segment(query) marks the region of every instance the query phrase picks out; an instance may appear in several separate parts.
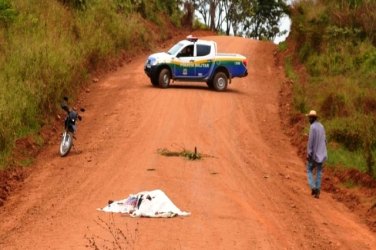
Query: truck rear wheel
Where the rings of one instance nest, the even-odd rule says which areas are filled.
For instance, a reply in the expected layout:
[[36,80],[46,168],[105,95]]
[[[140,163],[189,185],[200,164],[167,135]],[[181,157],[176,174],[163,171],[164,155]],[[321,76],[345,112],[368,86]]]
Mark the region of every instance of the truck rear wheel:
[[162,88],[166,88],[168,87],[170,83],[171,77],[170,71],[166,68],[165,68],[160,71],[159,76],[158,82],[160,87]]
[[223,72],[220,71],[215,74],[213,81],[213,88],[217,91],[225,91],[227,88],[228,83],[228,79],[227,75]]

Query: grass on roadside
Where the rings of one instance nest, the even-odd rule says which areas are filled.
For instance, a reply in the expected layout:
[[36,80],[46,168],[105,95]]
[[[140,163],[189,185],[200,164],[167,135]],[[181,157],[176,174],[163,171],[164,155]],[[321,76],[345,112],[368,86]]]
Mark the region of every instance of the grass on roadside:
[[361,172],[366,172],[367,168],[366,167],[366,163],[363,155],[361,151],[357,150],[358,151],[351,151],[347,149],[339,144],[335,143],[330,143],[328,146],[328,157],[327,164],[330,166],[338,166],[346,168],[358,168]]
[[[56,111],[63,96],[71,96],[74,100],[79,89],[88,83],[90,73],[98,69],[105,70],[113,59],[119,56],[131,57],[140,51],[152,48],[152,41],[165,37],[169,30],[163,28],[167,21],[159,17],[164,16],[163,11],[167,10],[166,4],[159,1],[139,9],[140,2],[133,5],[128,1],[48,1],[0,0],[0,68],[0,121],[0,169],[7,165],[7,158],[15,145],[15,140],[35,134],[48,121],[48,117]],[[141,16],[144,15],[158,23],[160,30],[156,36],[147,28],[153,26]],[[178,12],[173,16],[178,19]]]

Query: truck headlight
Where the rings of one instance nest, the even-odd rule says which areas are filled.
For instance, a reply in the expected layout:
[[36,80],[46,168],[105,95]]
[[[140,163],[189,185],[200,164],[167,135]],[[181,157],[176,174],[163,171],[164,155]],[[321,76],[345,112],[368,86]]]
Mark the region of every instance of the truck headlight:
[[157,65],[157,59],[155,58],[151,58],[149,59],[149,63],[152,67],[153,66]]

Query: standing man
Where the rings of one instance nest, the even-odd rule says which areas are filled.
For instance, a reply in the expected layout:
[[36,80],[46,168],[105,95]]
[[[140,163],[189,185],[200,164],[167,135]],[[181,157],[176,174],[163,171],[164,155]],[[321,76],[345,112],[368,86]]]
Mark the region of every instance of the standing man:
[[[311,190],[311,195],[316,198],[319,198],[320,194],[321,182],[321,176],[323,164],[327,157],[326,139],[325,130],[322,124],[317,120],[318,116],[315,110],[311,110],[306,116],[307,116],[311,125],[310,126],[309,137],[307,145],[307,168],[308,182],[310,186]],[[316,177],[314,181],[313,170],[316,167]]]

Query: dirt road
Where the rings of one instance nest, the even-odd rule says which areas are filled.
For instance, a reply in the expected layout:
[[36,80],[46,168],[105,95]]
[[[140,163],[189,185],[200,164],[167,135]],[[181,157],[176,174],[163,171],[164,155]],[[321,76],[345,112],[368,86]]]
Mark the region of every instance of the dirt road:
[[[325,191],[319,200],[311,198],[306,180],[304,162],[300,159],[282,131],[278,108],[278,94],[283,76],[283,69],[275,66],[273,56],[275,46],[270,43],[227,37],[207,37],[217,41],[220,52],[239,52],[249,57],[249,77],[232,81],[227,92],[221,93],[208,90],[205,83],[175,83],[168,89],[153,88],[142,70],[146,55],[138,57],[128,64],[91,86],[90,91],[82,96],[82,102],[87,110],[78,129],[76,147],[68,157],[60,158],[57,153],[58,140],[39,155],[34,170],[21,189],[11,197],[0,211],[0,249],[83,249],[95,245],[102,249],[112,249],[117,241],[125,249],[370,249],[376,249],[376,235],[370,232],[364,224],[343,205],[333,200]],[[111,215],[95,210],[106,205],[107,201],[125,198],[130,194],[153,189],[162,189],[179,208],[192,213],[190,217],[166,219],[131,218],[117,214]],[[165,157],[158,154],[157,150],[164,147],[177,152],[183,148],[193,150],[196,146],[200,152],[211,156],[199,161],[189,161],[182,158]],[[115,229],[120,230],[127,238],[114,239]]]

